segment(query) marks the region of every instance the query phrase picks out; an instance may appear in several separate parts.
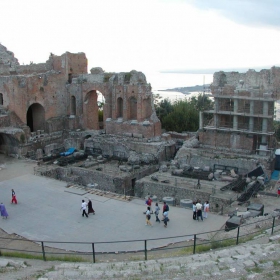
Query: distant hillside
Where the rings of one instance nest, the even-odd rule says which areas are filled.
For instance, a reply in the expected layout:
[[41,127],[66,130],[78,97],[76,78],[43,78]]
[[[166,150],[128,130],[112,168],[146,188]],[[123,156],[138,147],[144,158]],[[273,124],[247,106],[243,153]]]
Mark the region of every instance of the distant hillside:
[[210,84],[206,84],[204,85],[199,85],[188,87],[181,87],[169,89],[163,90],[159,90],[162,91],[169,91],[180,92],[184,94],[189,94],[191,92],[202,92],[209,93],[210,91],[210,87],[209,89]]

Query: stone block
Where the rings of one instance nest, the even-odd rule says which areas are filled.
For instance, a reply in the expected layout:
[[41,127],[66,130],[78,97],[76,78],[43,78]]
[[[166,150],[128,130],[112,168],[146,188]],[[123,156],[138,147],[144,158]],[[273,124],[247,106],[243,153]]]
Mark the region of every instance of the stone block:
[[280,239],[280,235],[274,235],[276,236],[271,236],[269,239],[270,242],[275,241]]
[[243,262],[244,267],[255,267],[255,262],[251,260],[247,260]]

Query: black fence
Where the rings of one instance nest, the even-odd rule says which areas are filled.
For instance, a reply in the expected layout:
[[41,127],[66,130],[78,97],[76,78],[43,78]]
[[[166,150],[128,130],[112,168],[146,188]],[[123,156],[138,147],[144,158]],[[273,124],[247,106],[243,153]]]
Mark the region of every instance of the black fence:
[[[142,244],[142,249],[129,251],[125,250],[116,252],[119,254],[138,254],[138,260],[139,256],[144,260],[148,260],[148,254],[151,254],[155,252],[161,252],[171,250],[182,250],[183,255],[200,253],[213,249],[234,245],[248,241],[265,230],[271,230],[271,236],[277,228],[279,230],[280,221],[278,217],[269,218],[241,225],[230,232],[230,237],[228,231],[226,234],[224,229],[188,235],[175,236],[162,238],[150,239],[120,241],[102,242],[72,242],[50,241],[29,240],[21,238],[0,238],[0,246],[1,254],[4,255],[10,252],[14,252],[21,253],[24,258],[24,254],[28,254],[46,261],[55,257],[59,259],[59,256],[70,256],[78,257],[85,256],[95,264],[97,260],[97,256],[102,255],[117,254],[113,251],[105,252],[97,252],[95,247],[101,244],[106,244],[110,248],[111,244],[122,243],[138,243]],[[64,249],[57,249],[51,246],[51,244],[68,244],[70,248],[74,244],[81,246],[84,245],[86,249],[85,252],[76,251]],[[152,249],[148,249],[149,242],[163,240],[163,239],[167,240],[174,246],[165,246]],[[12,241],[21,242],[34,242],[34,246],[30,246],[27,244],[22,244],[18,247],[29,248],[31,249],[18,249]],[[258,223],[261,223],[265,226],[257,226]],[[248,229],[251,225],[252,228],[249,233]],[[175,241],[179,239],[182,241]]]

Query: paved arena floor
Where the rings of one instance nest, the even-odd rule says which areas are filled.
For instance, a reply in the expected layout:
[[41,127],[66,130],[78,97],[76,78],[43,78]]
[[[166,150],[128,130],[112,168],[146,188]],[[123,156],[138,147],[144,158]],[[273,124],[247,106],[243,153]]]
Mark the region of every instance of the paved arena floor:
[[[176,242],[190,240],[195,233],[205,232],[220,229],[229,217],[210,214],[208,219],[202,222],[192,221],[192,210],[170,206],[168,227],[164,229],[163,222],[155,223],[155,215],[151,216],[153,227],[145,226],[145,216],[143,212],[146,207],[143,199],[134,199],[128,202],[88,193],[84,190],[66,188],[65,182],[38,176],[32,175],[33,165],[25,162],[23,167],[18,162],[15,164],[7,164],[0,171],[0,199],[6,206],[9,216],[7,220],[0,218],[0,227],[8,233],[15,233],[26,238],[38,241],[54,241],[62,243],[45,243],[45,245],[63,249],[88,252],[92,250],[92,244],[72,243],[66,242],[84,242],[95,243],[95,251],[100,252],[111,252],[144,250],[144,239],[154,239],[147,242],[148,249],[164,246]],[[88,198],[92,200],[96,215],[90,214],[89,218],[83,217],[80,209],[82,200]],[[10,204],[12,187],[15,191],[18,201],[18,205]],[[140,240],[142,241],[126,242],[130,240]],[[23,168],[27,168],[28,172],[23,172]],[[206,235],[200,237],[206,238],[211,236]],[[118,244],[112,241],[123,241]],[[168,237],[180,236],[174,239]],[[99,244],[95,242],[106,242]],[[4,175],[6,171],[8,175]]]

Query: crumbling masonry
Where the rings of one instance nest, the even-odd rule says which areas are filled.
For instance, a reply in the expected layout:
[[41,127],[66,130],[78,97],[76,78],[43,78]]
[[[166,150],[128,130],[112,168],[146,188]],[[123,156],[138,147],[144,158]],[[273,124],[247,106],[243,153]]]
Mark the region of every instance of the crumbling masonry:
[[[30,141],[47,135],[51,137],[72,130],[98,130],[102,128],[106,134],[122,134],[127,133],[133,137],[133,133],[139,138],[152,138],[161,134],[161,125],[156,115],[150,86],[146,81],[146,76],[142,72],[133,71],[126,73],[106,73],[99,67],[91,69],[91,74],[87,73],[87,59],[84,53],[73,54],[68,52],[60,56],[55,55],[51,53],[46,63],[24,65],[20,65],[12,52],[8,51],[4,46],[0,44],[0,151],[6,153],[26,154],[30,148]],[[98,118],[98,95],[102,95],[103,107],[103,121]]]

